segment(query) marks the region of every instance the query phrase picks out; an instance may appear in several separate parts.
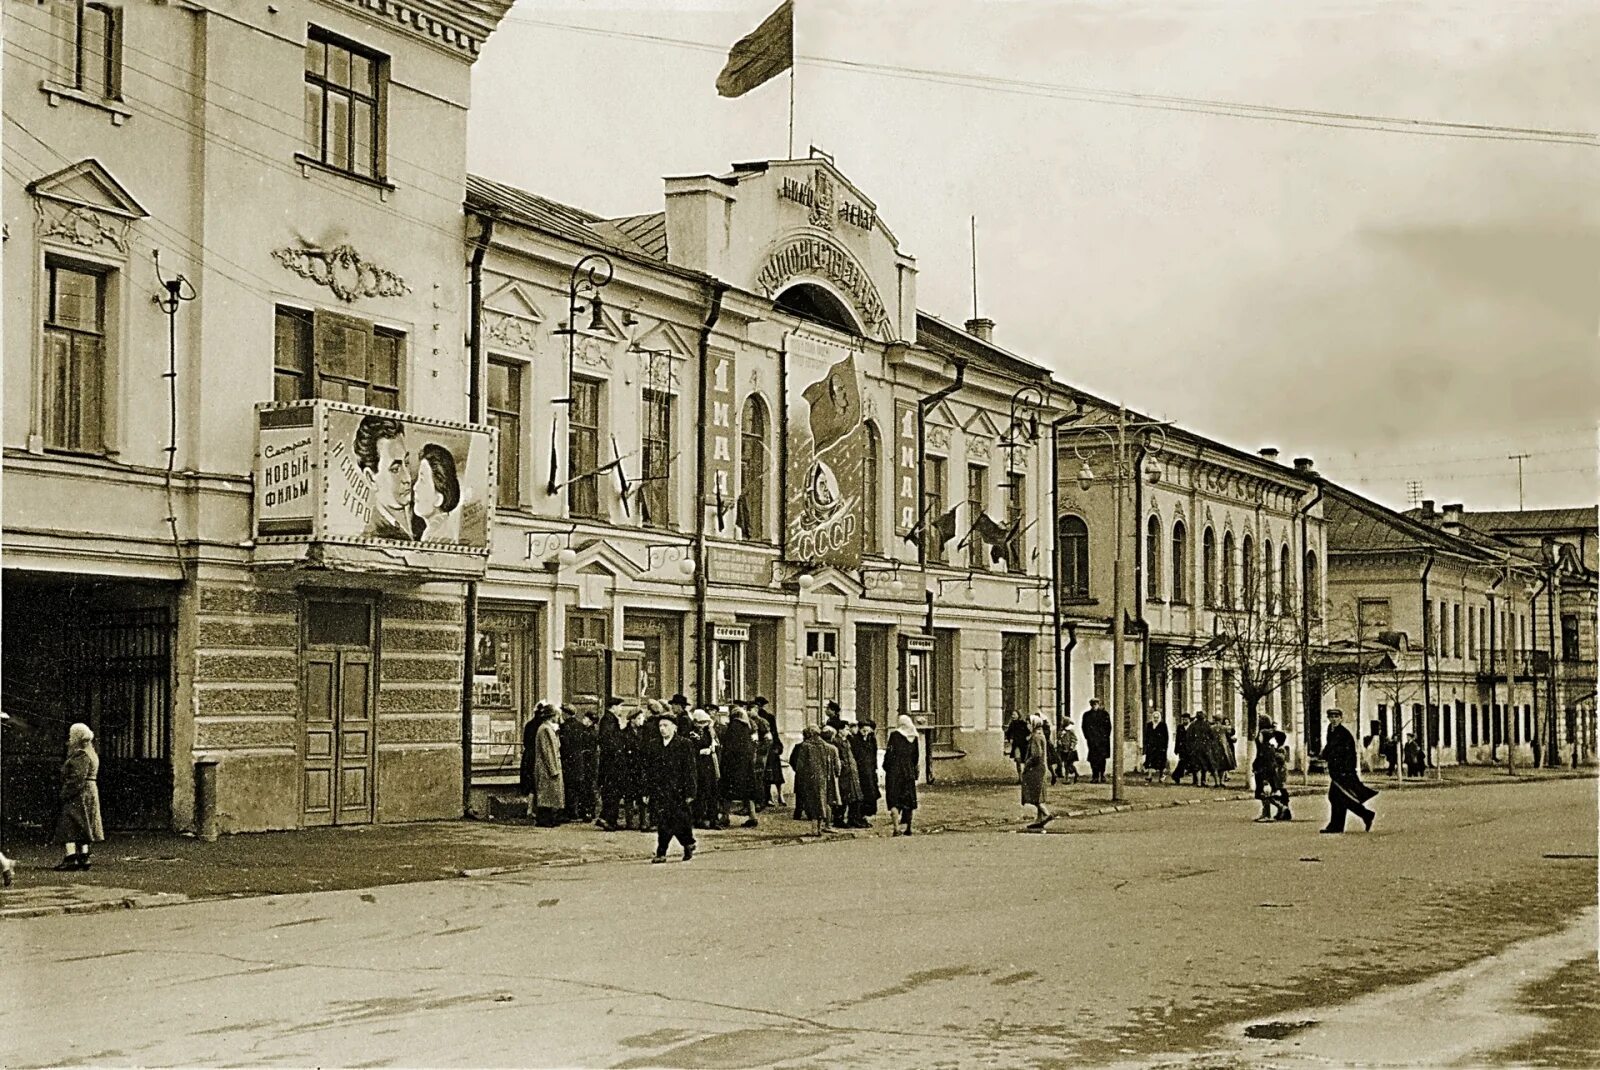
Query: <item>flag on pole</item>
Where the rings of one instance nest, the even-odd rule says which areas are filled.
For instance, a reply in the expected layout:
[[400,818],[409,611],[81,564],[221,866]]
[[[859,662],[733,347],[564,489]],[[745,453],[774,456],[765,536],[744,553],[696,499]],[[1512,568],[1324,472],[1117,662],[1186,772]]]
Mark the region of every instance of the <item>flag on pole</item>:
[[793,67],[793,0],[785,1],[753,31],[737,42],[730,51],[728,59],[717,80],[716,87],[720,96],[734,98],[741,96]]

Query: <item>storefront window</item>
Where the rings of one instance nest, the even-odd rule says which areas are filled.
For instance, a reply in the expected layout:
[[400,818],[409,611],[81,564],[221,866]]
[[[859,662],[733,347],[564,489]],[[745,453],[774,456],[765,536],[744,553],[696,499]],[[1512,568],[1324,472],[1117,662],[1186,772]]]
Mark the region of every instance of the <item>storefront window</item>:
[[531,678],[532,619],[526,614],[486,613],[479,619],[473,665],[472,759],[475,773],[486,776],[515,775],[520,763],[522,729],[537,694]]

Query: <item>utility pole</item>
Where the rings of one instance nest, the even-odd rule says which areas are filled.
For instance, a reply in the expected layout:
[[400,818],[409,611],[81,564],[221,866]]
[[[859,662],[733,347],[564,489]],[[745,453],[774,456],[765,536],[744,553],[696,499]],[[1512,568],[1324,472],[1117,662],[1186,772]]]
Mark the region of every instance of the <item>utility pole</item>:
[[1506,747],[1506,766],[1508,775],[1515,775],[1514,742],[1514,730],[1516,723],[1515,694],[1515,681],[1516,625],[1515,612],[1518,600],[1512,589],[1513,577],[1509,555],[1505,565],[1504,579],[1506,594],[1502,600],[1505,606],[1504,646],[1507,681],[1507,698],[1504,731],[1504,740]]
[[1525,509],[1524,488],[1524,461],[1530,457],[1530,453],[1517,453],[1508,455],[1508,459],[1515,461],[1517,466],[1517,475],[1519,510]]
[[1115,469],[1113,484],[1115,498],[1112,615],[1113,665],[1110,677],[1109,695],[1112,726],[1111,740],[1112,758],[1112,803],[1119,803],[1124,799],[1123,708],[1127,698],[1122,694],[1125,652],[1122,565],[1124,530],[1123,499],[1126,489],[1124,466],[1126,446],[1126,408],[1118,405],[1114,459]]

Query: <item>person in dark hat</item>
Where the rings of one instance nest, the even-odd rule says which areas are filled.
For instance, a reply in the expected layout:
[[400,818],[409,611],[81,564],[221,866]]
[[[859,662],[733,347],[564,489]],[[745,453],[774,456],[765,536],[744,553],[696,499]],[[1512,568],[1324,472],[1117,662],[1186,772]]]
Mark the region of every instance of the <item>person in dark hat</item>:
[[1360,781],[1355,738],[1343,724],[1343,712],[1335,708],[1326,711],[1329,726],[1322,754],[1330,780],[1328,795],[1330,806],[1329,823],[1319,832],[1333,834],[1343,833],[1346,813],[1353,813],[1362,819],[1366,830],[1370,831],[1376,814],[1363,804],[1379,793]]
[[830,700],[824,705],[827,713],[826,726],[834,729],[836,734],[843,730],[845,723],[842,717],[842,711],[838,701]]

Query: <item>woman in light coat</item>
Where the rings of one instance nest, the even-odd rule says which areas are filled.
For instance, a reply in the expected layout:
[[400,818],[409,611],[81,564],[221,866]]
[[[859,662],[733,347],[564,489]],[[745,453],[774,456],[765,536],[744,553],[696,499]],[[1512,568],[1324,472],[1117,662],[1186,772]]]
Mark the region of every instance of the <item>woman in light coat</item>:
[[97,782],[99,759],[93,744],[93,734],[87,725],[76,723],[69,728],[68,753],[62,767],[62,781],[60,793],[61,810],[55,833],[54,841],[63,845],[65,857],[55,870],[86,870],[90,868],[90,844],[104,840]]
[[1048,744],[1044,731],[1044,719],[1035,714],[1029,721],[1030,731],[1021,767],[1021,797],[1023,806],[1033,806],[1037,813],[1037,820],[1028,825],[1029,829],[1042,830],[1054,817],[1046,805],[1046,775],[1048,764]]
[[566,803],[564,778],[561,756],[561,744],[558,729],[558,718],[551,709],[536,731],[534,770],[534,804],[537,824],[542,827],[553,827],[559,823],[559,815]]

